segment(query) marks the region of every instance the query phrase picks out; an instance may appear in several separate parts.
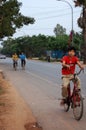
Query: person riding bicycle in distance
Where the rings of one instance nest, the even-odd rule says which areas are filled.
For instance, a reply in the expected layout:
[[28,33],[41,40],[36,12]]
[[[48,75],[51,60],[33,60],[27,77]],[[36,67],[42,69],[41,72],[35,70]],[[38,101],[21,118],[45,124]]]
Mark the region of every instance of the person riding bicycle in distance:
[[[76,64],[82,69],[84,69],[84,65],[81,64],[77,56],[75,56],[76,51],[75,47],[71,46],[68,48],[68,55],[67,55],[62,58],[62,94],[63,100],[62,98],[61,105],[65,104],[64,103],[64,98],[65,100],[68,96],[68,92],[67,88],[70,83],[71,79],[73,81],[75,71],[76,65]],[[81,89],[81,85],[80,80],[78,76],[76,76],[76,80],[78,89],[80,90]]]
[[21,67],[24,67],[26,63],[26,55],[22,52],[19,56],[21,60]]
[[13,67],[15,62],[18,66],[18,56],[15,52],[12,56],[13,63]]

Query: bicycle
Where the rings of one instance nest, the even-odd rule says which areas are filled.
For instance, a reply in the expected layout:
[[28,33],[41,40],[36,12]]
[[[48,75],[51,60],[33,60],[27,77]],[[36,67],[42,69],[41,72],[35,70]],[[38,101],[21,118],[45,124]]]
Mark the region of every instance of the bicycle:
[[83,114],[83,109],[84,107],[83,102],[83,98],[81,92],[81,90],[78,90],[76,82],[76,76],[80,74],[82,70],[78,71],[80,72],[74,74],[74,79],[72,80],[74,80],[73,84],[74,82],[73,90],[71,93],[70,84],[69,85],[67,89],[68,89],[68,96],[65,100],[64,98],[64,109],[67,113],[69,111],[70,105],[73,110],[73,114],[76,120],[78,120],[78,121],[82,118]]
[[17,70],[17,66],[18,64],[16,60],[13,60],[13,67],[15,71]]

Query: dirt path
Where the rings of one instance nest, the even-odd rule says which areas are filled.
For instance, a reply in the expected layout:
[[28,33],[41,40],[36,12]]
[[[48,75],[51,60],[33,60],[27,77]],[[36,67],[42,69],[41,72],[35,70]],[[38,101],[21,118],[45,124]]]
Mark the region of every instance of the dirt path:
[[2,73],[0,73],[0,130],[42,130],[42,128],[38,126],[38,125],[35,118],[34,117],[29,107],[19,95],[16,90],[15,90],[13,86],[11,86],[9,82],[5,80]]

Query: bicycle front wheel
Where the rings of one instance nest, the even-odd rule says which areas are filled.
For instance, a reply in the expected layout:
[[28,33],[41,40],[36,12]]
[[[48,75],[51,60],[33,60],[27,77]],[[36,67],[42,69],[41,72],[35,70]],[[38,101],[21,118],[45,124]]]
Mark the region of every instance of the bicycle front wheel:
[[82,118],[83,114],[83,100],[82,96],[80,92],[78,92],[74,94],[73,99],[73,113],[76,120],[80,120]]

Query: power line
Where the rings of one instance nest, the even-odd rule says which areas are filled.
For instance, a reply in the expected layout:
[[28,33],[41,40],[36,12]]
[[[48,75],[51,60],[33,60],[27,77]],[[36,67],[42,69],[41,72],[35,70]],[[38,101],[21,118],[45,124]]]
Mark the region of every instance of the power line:
[[[58,15],[52,16],[40,18],[36,19],[37,20],[44,20],[52,18],[61,17],[66,16],[64,15],[69,15],[71,13],[67,13],[65,14],[64,14],[60,15],[62,14]],[[75,13],[79,13],[77,12],[79,11],[75,12]]]
[[70,8],[65,8],[64,10],[60,9],[62,10],[50,10],[45,12],[41,12],[33,14],[31,15],[43,15],[51,13],[61,12],[65,10],[65,11]]
[[44,8],[42,9],[47,8],[45,9],[50,8],[57,8],[57,6],[51,6],[53,7],[45,6],[24,6],[24,5],[21,7],[30,8],[34,8],[38,9],[36,8],[40,9]]
[[[64,10],[66,11],[71,8],[65,8],[63,9],[55,10],[51,10],[43,12],[42,12],[31,14],[29,15],[44,15],[50,13],[60,12],[64,12]],[[80,11],[79,9],[77,12]]]
[[[53,27],[51,28],[32,28],[34,29],[29,28],[29,30],[48,30],[55,29]],[[27,29],[24,29],[25,32]]]

